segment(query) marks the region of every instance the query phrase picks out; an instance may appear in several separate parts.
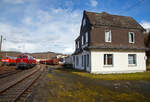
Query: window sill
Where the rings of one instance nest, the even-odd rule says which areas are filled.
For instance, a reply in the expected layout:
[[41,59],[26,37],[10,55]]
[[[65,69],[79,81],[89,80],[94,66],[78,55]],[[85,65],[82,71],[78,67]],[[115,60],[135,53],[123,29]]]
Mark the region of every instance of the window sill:
[[113,41],[104,41],[107,43],[111,43]]
[[129,42],[130,44],[134,44],[136,42]]
[[113,65],[104,65],[104,67],[113,67]]
[[128,67],[136,67],[138,65],[134,64],[129,64]]

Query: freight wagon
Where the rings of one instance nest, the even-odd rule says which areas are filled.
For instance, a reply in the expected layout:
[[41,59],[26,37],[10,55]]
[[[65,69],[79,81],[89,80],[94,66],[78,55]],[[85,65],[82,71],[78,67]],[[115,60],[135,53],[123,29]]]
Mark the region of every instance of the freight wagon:
[[53,59],[48,59],[40,60],[40,64],[55,65],[60,64],[57,62],[59,62],[57,58],[51,58]]

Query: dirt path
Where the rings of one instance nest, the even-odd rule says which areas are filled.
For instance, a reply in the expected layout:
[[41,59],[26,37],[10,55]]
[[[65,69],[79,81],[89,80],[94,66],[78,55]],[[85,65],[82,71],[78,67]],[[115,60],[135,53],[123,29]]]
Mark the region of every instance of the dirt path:
[[91,79],[73,74],[70,72],[59,70],[55,70],[51,71],[53,72],[49,71],[50,73],[42,80],[40,85],[36,88],[34,98],[34,102],[134,102],[150,102],[150,82],[148,81],[120,81],[122,80],[114,81],[105,80]]

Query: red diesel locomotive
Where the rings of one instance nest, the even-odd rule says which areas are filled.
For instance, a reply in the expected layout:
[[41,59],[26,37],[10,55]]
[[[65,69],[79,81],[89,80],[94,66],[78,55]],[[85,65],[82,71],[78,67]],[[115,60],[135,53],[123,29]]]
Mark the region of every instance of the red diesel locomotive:
[[21,55],[17,57],[16,63],[16,67],[17,69],[22,68],[26,68],[24,69],[28,68],[31,68],[35,66],[36,65],[36,61],[32,56],[26,55]]
[[2,65],[10,66],[11,65],[16,65],[16,57],[9,56],[5,56],[7,57],[1,59]]

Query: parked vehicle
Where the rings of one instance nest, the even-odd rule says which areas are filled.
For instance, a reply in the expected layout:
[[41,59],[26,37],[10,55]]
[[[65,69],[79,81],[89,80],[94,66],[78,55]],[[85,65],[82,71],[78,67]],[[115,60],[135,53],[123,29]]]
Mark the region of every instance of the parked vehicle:
[[58,63],[58,59],[57,58],[53,58],[51,59],[44,59],[39,61],[40,65],[41,64],[54,65],[60,64]]
[[16,63],[16,67],[17,69],[24,68],[25,68],[25,69],[34,67],[36,65],[36,61],[32,56],[26,55],[21,55],[17,57]]
[[5,56],[7,57],[1,59],[2,65],[10,66],[11,65],[16,65],[16,57],[9,56]]
[[53,65],[58,65],[59,64],[59,60],[57,58],[53,58]]

